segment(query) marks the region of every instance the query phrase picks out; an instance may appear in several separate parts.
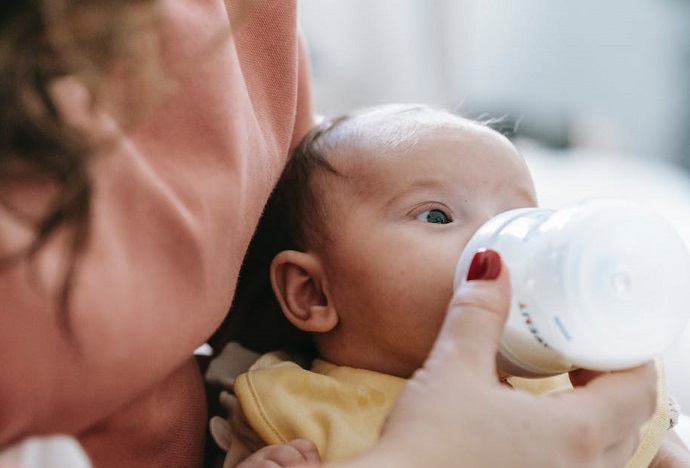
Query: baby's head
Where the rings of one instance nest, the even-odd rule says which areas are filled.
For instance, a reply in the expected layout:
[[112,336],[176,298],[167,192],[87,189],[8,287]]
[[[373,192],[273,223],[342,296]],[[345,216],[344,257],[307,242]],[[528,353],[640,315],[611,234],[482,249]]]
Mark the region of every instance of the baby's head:
[[319,356],[334,363],[408,377],[425,361],[443,321],[452,292],[455,266],[462,250],[478,227],[491,217],[509,209],[537,205],[532,179],[525,162],[508,139],[485,125],[420,105],[386,105],[368,109],[321,124],[310,132],[295,151],[273,195],[274,209],[289,226],[290,245],[274,257],[271,267],[272,286],[285,316],[296,327],[311,334]]

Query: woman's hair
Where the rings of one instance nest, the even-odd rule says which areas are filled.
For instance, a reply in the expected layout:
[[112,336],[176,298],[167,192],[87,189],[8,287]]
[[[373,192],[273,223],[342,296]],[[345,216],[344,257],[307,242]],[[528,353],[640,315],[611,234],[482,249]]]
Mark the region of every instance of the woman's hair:
[[33,218],[9,201],[6,193],[0,192],[0,207],[16,218],[18,222],[29,223],[35,234],[30,246],[17,252],[0,252],[0,269],[10,268],[20,262],[31,259],[60,227],[67,227],[71,235],[69,259],[65,267],[59,303],[59,324],[66,333],[70,332],[68,313],[69,295],[80,255],[87,242],[92,190],[88,167],[98,144],[66,118],[52,88],[59,79],[69,76],[78,80],[88,90],[90,110],[95,111],[109,65],[119,59],[128,59],[136,49],[132,37],[143,28],[152,27],[158,16],[158,2],[154,0],[3,0],[0,4],[0,187],[10,188],[48,181],[57,187],[56,195],[50,202],[48,210],[38,219]]

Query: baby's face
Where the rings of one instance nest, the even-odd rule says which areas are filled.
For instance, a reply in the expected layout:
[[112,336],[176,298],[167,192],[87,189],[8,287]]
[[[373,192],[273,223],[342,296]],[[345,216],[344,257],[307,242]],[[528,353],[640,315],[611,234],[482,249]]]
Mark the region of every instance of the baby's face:
[[388,149],[384,155],[344,154],[334,156],[330,161],[345,177],[322,174],[318,180],[328,212],[330,241],[322,256],[328,279],[332,303],[341,318],[332,334],[325,358],[337,363],[408,377],[425,361],[439,330],[452,295],[453,277],[460,254],[474,232],[491,217],[509,209],[536,206],[536,198],[531,177],[523,160],[509,141],[501,135],[479,124],[468,122],[464,128],[441,128],[422,136],[412,148]]

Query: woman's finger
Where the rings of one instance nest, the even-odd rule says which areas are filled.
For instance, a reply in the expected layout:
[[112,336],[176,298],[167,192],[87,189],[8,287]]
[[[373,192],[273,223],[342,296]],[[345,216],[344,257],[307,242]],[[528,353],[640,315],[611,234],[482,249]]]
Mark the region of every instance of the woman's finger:
[[432,367],[435,359],[442,361],[448,358],[446,353],[453,353],[454,365],[466,366],[463,372],[476,378],[481,375],[495,380],[495,359],[499,341],[507,317],[510,301],[510,281],[507,269],[496,252],[487,250],[478,252],[474,257],[473,266],[480,265],[474,269],[474,279],[462,283],[451,300],[447,316],[427,365]]
[[[652,416],[656,407],[656,371],[652,362],[633,369],[602,374],[589,381],[585,386],[578,387],[572,391],[549,395],[558,408],[576,408],[571,417],[571,429],[581,434],[586,446],[588,439],[594,446],[614,447],[631,437],[637,437],[640,426]],[[621,391],[621,389],[635,389],[635,391]]]

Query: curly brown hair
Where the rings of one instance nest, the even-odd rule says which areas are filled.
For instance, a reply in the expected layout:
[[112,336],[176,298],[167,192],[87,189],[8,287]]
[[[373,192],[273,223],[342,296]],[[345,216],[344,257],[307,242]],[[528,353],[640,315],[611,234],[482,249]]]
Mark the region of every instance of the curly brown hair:
[[59,303],[59,324],[66,333],[70,332],[68,314],[70,291],[75,277],[79,256],[86,245],[92,188],[89,176],[89,163],[99,144],[64,116],[51,88],[57,80],[68,76],[76,78],[88,92],[90,112],[97,108],[108,68],[115,60],[132,58],[136,50],[133,42],[136,32],[155,25],[160,15],[158,0],[3,0],[0,4],[0,187],[10,188],[48,181],[58,187],[47,211],[37,219],[11,203],[5,193],[0,193],[0,205],[20,222],[30,224],[35,233],[32,243],[20,251],[0,252],[0,271],[33,257],[60,227],[67,227],[71,235],[69,260],[65,267]]

